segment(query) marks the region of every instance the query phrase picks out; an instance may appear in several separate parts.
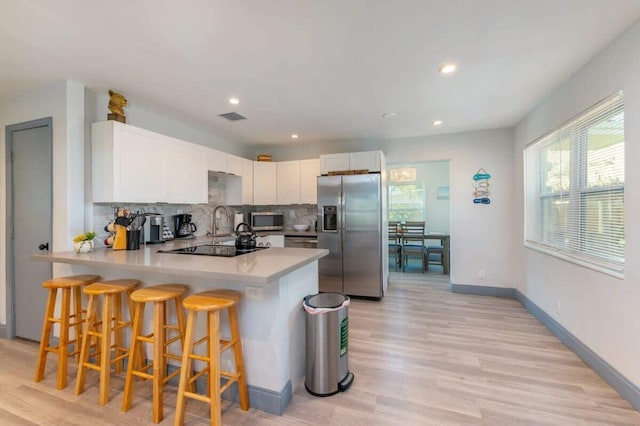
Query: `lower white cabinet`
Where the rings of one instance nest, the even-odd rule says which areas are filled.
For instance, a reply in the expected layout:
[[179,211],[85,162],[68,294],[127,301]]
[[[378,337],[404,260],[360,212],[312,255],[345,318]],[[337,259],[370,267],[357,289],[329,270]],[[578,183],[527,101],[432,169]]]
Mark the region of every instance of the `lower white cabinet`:
[[272,162],[261,162],[255,161],[253,164],[253,181],[254,185],[253,192],[254,195],[253,204],[258,205],[273,205],[277,203],[277,181],[276,177],[277,169],[276,163]]
[[266,245],[267,243],[272,247],[277,247],[284,248],[284,235],[265,235],[263,236],[258,236],[256,239],[256,243],[259,245]]

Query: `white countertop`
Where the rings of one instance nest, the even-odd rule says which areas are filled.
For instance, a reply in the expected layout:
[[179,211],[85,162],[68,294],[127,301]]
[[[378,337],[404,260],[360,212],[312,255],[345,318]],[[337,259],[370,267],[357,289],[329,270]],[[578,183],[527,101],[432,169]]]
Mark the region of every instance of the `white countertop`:
[[98,248],[90,253],[77,254],[73,251],[38,254],[31,256],[33,260],[101,267],[110,266],[133,271],[147,271],[168,273],[250,283],[266,284],[329,254],[327,249],[271,248],[234,257],[222,257],[159,253],[158,250],[166,250],[200,244],[210,243],[211,238],[202,237],[191,240],[176,240],[159,245],[147,245],[133,251],[121,250],[115,251],[110,248]]

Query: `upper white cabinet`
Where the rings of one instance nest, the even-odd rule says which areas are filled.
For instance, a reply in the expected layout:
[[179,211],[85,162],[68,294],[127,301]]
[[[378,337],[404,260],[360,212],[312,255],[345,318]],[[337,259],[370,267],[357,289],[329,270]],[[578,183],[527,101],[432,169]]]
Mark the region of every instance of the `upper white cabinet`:
[[361,152],[349,153],[349,170],[369,170],[369,172],[381,172],[381,163],[382,151],[367,151],[365,152]]
[[301,186],[300,169],[301,171],[300,161],[282,161],[276,163],[277,173],[276,185],[277,187],[277,204],[300,204],[300,194]]
[[253,161],[244,158],[236,157],[240,159],[241,168],[238,176],[229,174],[225,176],[226,190],[226,203],[230,205],[244,205],[253,204]]
[[318,159],[300,160],[300,204],[317,204],[317,178],[320,174],[320,160]]
[[253,165],[254,198],[253,203],[257,205],[272,205],[277,203],[277,181],[276,177],[277,173],[277,167],[275,162],[259,162],[255,161]]
[[226,173],[227,169],[227,153],[210,148],[205,148],[205,164],[206,170],[216,172],[221,172]]
[[93,202],[165,202],[166,198],[165,189],[165,175],[168,141],[160,136],[154,133],[113,121],[92,123],[92,174]]
[[320,156],[321,170],[321,174],[326,175],[330,171],[340,171],[349,170],[349,153],[342,153],[340,154],[329,154]]
[[251,161],[231,154],[227,154],[227,167],[226,172],[237,176],[243,176],[243,166],[245,161]]
[[208,181],[206,167],[205,169],[206,148],[195,144],[171,138],[169,138],[167,162],[167,170],[165,182],[166,186],[166,198],[169,203],[187,204],[208,202]]
[[320,156],[321,168],[321,174],[325,175],[332,171],[359,170],[367,170],[370,172],[380,172],[382,169],[381,165],[382,161],[382,151],[367,151],[361,152],[322,155]]
[[92,123],[92,177],[94,202],[182,203],[193,204],[207,202],[207,178],[206,174],[204,148],[182,141],[132,126],[114,121]]

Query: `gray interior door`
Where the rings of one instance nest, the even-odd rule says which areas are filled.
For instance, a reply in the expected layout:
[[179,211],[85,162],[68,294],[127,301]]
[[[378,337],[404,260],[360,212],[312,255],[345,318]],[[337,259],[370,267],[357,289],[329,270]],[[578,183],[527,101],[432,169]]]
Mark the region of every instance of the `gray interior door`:
[[35,127],[28,127],[29,123],[7,127],[7,132],[12,161],[11,191],[12,195],[13,243],[13,297],[15,305],[13,311],[16,336],[39,342],[47,293],[42,287],[42,282],[52,277],[52,267],[50,263],[33,261],[29,258],[32,254],[40,252],[39,248],[41,244],[51,244],[52,230],[52,148],[50,120],[45,119],[32,122]]

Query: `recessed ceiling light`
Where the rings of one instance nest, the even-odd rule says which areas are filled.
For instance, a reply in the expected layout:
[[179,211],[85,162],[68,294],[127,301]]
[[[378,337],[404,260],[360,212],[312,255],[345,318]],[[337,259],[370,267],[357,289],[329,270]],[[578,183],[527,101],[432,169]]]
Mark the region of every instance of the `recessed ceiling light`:
[[382,116],[384,118],[391,118],[396,116],[397,114],[394,112],[386,112],[388,113],[383,113]]
[[229,99],[229,103],[236,105],[239,104],[239,99],[237,98],[233,98],[233,97]]
[[456,70],[456,66],[453,64],[445,64],[439,68],[439,72],[443,74],[448,74],[453,72]]
[[443,121],[441,120],[436,120],[434,121],[433,122],[433,126],[439,126],[443,124]]
[[297,134],[292,134],[291,137],[292,139],[296,139],[300,136]]

